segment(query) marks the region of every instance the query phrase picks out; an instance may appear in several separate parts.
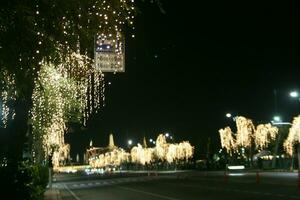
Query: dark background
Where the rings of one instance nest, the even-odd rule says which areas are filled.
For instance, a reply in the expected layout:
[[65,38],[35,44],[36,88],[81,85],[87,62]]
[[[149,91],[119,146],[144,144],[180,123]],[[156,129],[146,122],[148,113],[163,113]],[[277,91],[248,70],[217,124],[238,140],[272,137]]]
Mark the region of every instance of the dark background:
[[[170,132],[174,137],[175,142],[188,139],[197,148],[197,152],[205,153],[207,141],[211,138],[213,150],[219,148],[219,137],[218,130],[228,125],[234,126],[233,121],[225,117],[226,112],[230,112],[234,115],[242,115],[253,119],[254,123],[268,123],[275,114],[279,114],[284,121],[291,121],[293,116],[299,114],[300,102],[289,97],[289,91],[299,89],[299,63],[299,9],[292,5],[268,3],[248,3],[230,4],[222,2],[201,3],[197,1],[162,1],[164,12],[155,4],[138,2],[139,12],[135,22],[134,38],[130,37],[132,31],[127,33],[126,45],[126,72],[121,74],[106,74],[106,81],[112,83],[106,87],[106,106],[96,115],[90,119],[85,129],[75,128],[73,133],[68,133],[65,140],[71,144],[71,150],[73,159],[77,152],[81,156],[92,139],[95,146],[106,146],[108,142],[108,135],[111,131],[115,137],[115,143],[122,147],[126,147],[126,141],[131,138],[135,144],[142,141],[143,136],[154,138],[161,132]],[[278,93],[275,99],[274,90]]]

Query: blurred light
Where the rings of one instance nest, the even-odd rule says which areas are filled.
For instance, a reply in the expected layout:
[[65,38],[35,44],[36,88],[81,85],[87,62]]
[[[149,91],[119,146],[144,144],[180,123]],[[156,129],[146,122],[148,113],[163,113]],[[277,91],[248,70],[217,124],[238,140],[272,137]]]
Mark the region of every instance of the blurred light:
[[275,122],[281,122],[281,120],[280,116],[274,116],[273,119]]
[[231,118],[232,117],[231,113],[227,113],[226,116],[227,118]]
[[153,141],[152,137],[151,139],[149,139],[150,142],[154,142]]
[[171,135],[168,133],[166,133],[165,136],[168,137]]
[[243,165],[239,165],[237,166],[228,166],[228,169],[233,170],[245,169],[245,166]]
[[293,98],[295,98],[299,96],[298,92],[296,91],[292,91],[291,93],[290,91],[290,96]]
[[128,145],[132,145],[132,140],[128,140]]

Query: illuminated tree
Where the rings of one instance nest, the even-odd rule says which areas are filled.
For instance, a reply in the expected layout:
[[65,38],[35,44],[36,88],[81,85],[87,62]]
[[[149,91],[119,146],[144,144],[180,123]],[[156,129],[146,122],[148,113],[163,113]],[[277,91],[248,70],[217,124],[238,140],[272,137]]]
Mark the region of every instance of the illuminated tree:
[[[232,155],[239,152],[240,148],[243,148],[247,150],[251,161],[252,159],[252,155],[255,150],[259,151],[267,148],[270,143],[276,139],[278,132],[278,128],[273,126],[270,124],[259,124],[256,128],[251,120],[241,116],[237,116],[236,119],[237,133],[235,134],[231,131],[230,126],[219,130],[222,148],[225,148],[227,152],[228,152]],[[252,148],[256,147],[256,149]]]
[[295,145],[298,145],[297,151],[298,153],[298,166],[300,166],[300,144],[299,146],[300,140],[300,115],[296,117],[295,116],[292,125],[293,126],[289,129],[289,133],[288,136],[283,145],[285,150],[288,154],[288,155],[293,156],[295,152]]
[[[42,76],[39,72],[47,66],[55,66],[62,77],[66,77],[63,70],[67,71],[67,67],[74,67],[74,65],[69,66],[65,64],[65,58],[71,58],[73,54],[80,55],[84,55],[89,58],[93,58],[94,36],[99,34],[105,38],[110,38],[121,41],[123,39],[124,27],[125,23],[132,26],[135,12],[133,0],[111,0],[107,1],[97,0],[77,0],[79,1],[65,0],[64,1],[56,0],[48,1],[36,0],[29,1],[17,0],[6,1],[1,3],[0,22],[0,70],[1,86],[0,91],[3,107],[2,120],[7,131],[12,136],[10,143],[12,156],[11,157],[18,160],[22,154],[23,145],[28,127],[29,111],[35,102],[33,110],[36,114],[35,109],[42,109],[41,103],[47,95],[38,94],[38,90],[49,87],[38,83]],[[57,106],[55,109],[58,113],[50,115],[49,119],[41,119],[44,124],[51,122],[51,126],[47,124],[45,128],[50,127],[51,130],[60,126],[59,130],[62,131],[62,120],[63,106]],[[71,81],[81,81],[90,80],[90,85],[94,85],[93,81],[99,81],[100,79],[95,78],[95,73],[80,74],[85,70],[81,68],[79,71],[69,71],[68,78],[72,77]],[[74,57],[75,62],[80,61],[80,58]],[[56,100],[66,98],[59,95]],[[33,129],[38,126],[33,122]],[[43,133],[46,129],[39,128]],[[94,105],[94,99],[89,99]],[[90,94],[93,90],[87,90]],[[88,105],[91,110],[93,106]],[[83,112],[88,115],[90,112]],[[45,114],[42,118],[48,117]],[[52,121],[54,117],[57,121]],[[39,121],[38,116],[35,120]],[[41,98],[32,100],[37,97]],[[52,109],[47,108],[48,111]]]
[[[96,168],[104,168],[112,165],[118,168],[122,163],[130,161],[134,163],[142,165],[146,165],[154,163],[158,161],[165,161],[170,164],[171,163],[176,163],[176,161],[182,161],[186,162],[189,159],[193,157],[194,152],[194,148],[188,141],[184,141],[179,143],[167,143],[164,134],[160,134],[156,141],[156,146],[152,148],[143,147],[142,145],[138,144],[130,149],[130,154],[126,152],[122,149],[118,148],[112,151],[107,152],[90,158],[89,163],[90,166]],[[112,153],[114,155],[112,158]],[[129,155],[131,156],[129,160]]]
[[278,128],[273,126],[270,124],[261,124],[259,125],[258,125],[255,131],[255,135],[254,136],[255,142],[257,149],[261,150],[266,148],[270,142],[274,141],[278,133]]
[[225,150],[231,154],[234,152],[232,151],[236,151],[236,143],[231,130],[230,127],[225,127],[224,129],[220,129],[219,131],[221,142],[221,147],[227,149]]
[[238,116],[236,119],[237,132],[236,137],[236,145],[239,146],[244,147],[246,148],[251,147],[252,141],[254,137],[254,134],[255,128],[253,124],[252,120],[246,118],[241,116]]

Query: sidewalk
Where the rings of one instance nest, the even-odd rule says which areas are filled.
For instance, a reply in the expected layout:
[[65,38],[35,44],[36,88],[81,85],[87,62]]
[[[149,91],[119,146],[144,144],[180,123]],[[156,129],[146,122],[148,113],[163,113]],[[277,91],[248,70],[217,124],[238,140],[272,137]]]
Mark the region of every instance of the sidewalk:
[[44,194],[44,200],[61,200],[60,191],[57,189],[53,188],[51,189],[47,189],[45,193]]

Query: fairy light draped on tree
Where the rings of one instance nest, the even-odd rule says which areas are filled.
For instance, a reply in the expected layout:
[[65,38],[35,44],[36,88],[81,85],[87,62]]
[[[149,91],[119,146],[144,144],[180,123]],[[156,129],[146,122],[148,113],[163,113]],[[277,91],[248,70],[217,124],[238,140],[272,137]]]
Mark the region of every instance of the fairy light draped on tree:
[[235,151],[237,146],[236,145],[235,138],[234,140],[233,134],[230,128],[231,127],[225,127],[224,129],[220,129],[219,131],[221,142],[221,143],[222,148],[225,148],[228,153],[229,151],[231,155],[233,150],[234,151]]
[[275,140],[278,133],[278,128],[269,124],[259,124],[256,128],[251,120],[241,116],[236,118],[237,135],[231,131],[230,127],[225,127],[224,129],[220,129],[219,131],[221,143],[222,148],[225,148],[228,153],[232,154],[238,151],[240,147],[246,148],[250,148],[253,143],[259,151],[260,150],[265,149],[269,143]]
[[141,144],[137,144],[137,146],[134,146],[131,150],[131,154],[130,152],[131,158],[131,162],[136,163],[143,164],[141,165],[150,164],[154,159],[154,149],[152,148],[143,148]]
[[283,145],[286,152],[291,156],[294,154],[294,146],[295,144],[300,142],[300,115],[296,117],[295,116],[292,125],[293,126],[289,129],[289,133],[288,136]]
[[278,128],[273,126],[272,125],[268,123],[269,124],[262,124],[258,125],[255,131],[255,135],[254,135],[256,147],[260,150],[261,150],[267,147],[270,142],[275,140],[276,137],[278,133]]
[[[27,39],[19,49],[16,65],[19,73],[27,76],[18,76],[20,82],[27,81],[34,84],[33,91],[28,88],[29,93],[33,92],[32,98],[32,106],[29,119],[33,127],[34,153],[35,159],[41,160],[50,152],[50,147],[57,144],[61,149],[64,144],[63,136],[67,128],[67,122],[74,120],[80,121],[85,125],[92,112],[97,112],[100,107],[104,105],[105,95],[104,75],[99,69],[95,69],[93,57],[94,53],[94,40],[96,35],[111,39],[116,44],[120,44],[115,53],[120,54],[123,47],[125,25],[132,27],[129,31],[134,29],[133,22],[135,14],[134,0],[101,0],[57,1],[45,1],[35,0],[21,3],[27,10],[28,18],[22,17],[22,27]],[[4,65],[10,70],[6,71],[1,65],[0,77],[4,77],[0,84],[1,110],[1,120],[6,128],[8,120],[13,119],[14,114],[11,102],[18,96],[14,78],[15,74],[13,66]],[[2,34],[9,34],[10,26],[5,27],[7,21],[1,21]],[[5,16],[5,19],[15,20],[24,13],[20,12],[11,16]],[[9,44],[1,43],[1,48],[14,49]],[[40,149],[45,149],[45,154],[35,155]],[[8,9],[15,10],[14,6]],[[59,156],[61,150],[57,150]]]
[[112,166],[117,167],[121,165],[122,163],[127,162],[128,162],[130,154],[126,152],[121,148],[117,148],[113,150],[112,151],[101,154],[95,157],[89,159],[89,165],[94,168],[101,168],[110,167]]
[[168,146],[167,142],[166,141],[166,136],[165,138],[164,134],[160,134],[157,138],[156,140],[155,153],[158,159],[164,160],[165,159]]
[[119,148],[113,150],[113,151],[101,154],[93,157],[89,159],[89,166],[97,168],[103,168],[112,166],[116,167],[120,166],[123,162],[130,162],[142,165],[146,165],[151,164],[157,161],[165,161],[168,163],[172,163],[178,161],[188,161],[188,159],[192,158],[194,153],[194,148],[188,141],[184,141],[179,143],[167,143],[166,138],[163,134],[160,134],[156,141],[156,146],[152,148],[143,147],[141,144],[136,144],[138,145],[131,148],[130,153],[126,153],[123,149]]
[[151,163],[156,161],[156,158],[161,161],[167,161],[168,163],[172,163],[176,161],[184,160],[186,161],[191,158],[193,157],[194,149],[194,148],[189,142],[185,141],[178,143],[167,143],[166,138],[164,134],[160,134],[157,138],[156,142],[156,146],[153,148],[144,148],[139,144],[131,149],[131,158],[133,163],[138,163],[143,165]]
[[3,70],[0,69],[0,77],[4,77],[2,78],[0,86],[1,86],[0,91],[0,96],[1,108],[0,106],[1,112],[1,120],[4,128],[8,127],[7,126],[8,121],[13,119],[15,114],[13,106],[11,105],[16,99],[16,93],[15,78],[14,74],[12,75],[8,74],[7,71]]
[[237,132],[236,137],[236,142],[238,146],[249,147],[251,146],[251,142],[252,142],[253,135],[255,128],[253,124],[252,120],[246,118],[241,116],[238,116],[236,119]]
[[[34,156],[39,161],[43,159],[47,154],[52,154],[51,148],[54,144],[59,147],[54,153],[53,160],[54,164],[59,164],[58,159],[64,145],[64,134],[67,128],[66,123],[70,121],[81,122],[85,124],[87,119],[92,112],[100,108],[103,96],[101,88],[104,81],[104,76],[100,71],[92,67],[88,58],[75,53],[71,53],[70,56],[65,58],[59,65],[55,66],[50,63],[44,62],[39,73],[38,79],[35,83],[36,86],[33,95],[33,107],[31,112],[33,128],[33,134],[35,142],[35,147]],[[41,145],[46,155],[36,155],[37,152],[41,152]],[[90,94],[92,90],[95,94]],[[93,81],[91,81],[91,77],[93,77]]]
[[[30,27],[32,24],[32,41],[33,45],[32,54],[27,58],[20,54],[19,63],[32,63],[31,71],[34,83],[34,87],[32,97],[32,107],[30,113],[30,121],[32,127],[34,146],[32,153],[35,161],[40,162],[52,153],[53,146],[57,147],[53,155],[53,163],[58,166],[60,157],[65,151],[64,135],[67,129],[67,123],[71,121],[75,121],[86,125],[87,120],[93,112],[97,112],[104,104],[105,99],[104,90],[105,92],[104,74],[94,66],[93,54],[94,50],[94,40],[96,35],[101,35],[104,39],[109,39],[120,46],[114,50],[116,54],[121,54],[124,46],[123,41],[124,25],[130,25],[134,30],[133,23],[135,13],[134,0],[94,0],[73,2],[51,1],[51,2],[35,0],[35,1],[25,6],[32,7],[32,19],[30,22]],[[11,100],[15,100],[16,92],[14,77],[14,73],[9,73],[1,69],[0,73],[6,73],[0,76],[6,78],[1,85],[1,118],[5,127],[8,120],[14,117],[13,109],[9,105]],[[64,6],[69,3],[68,7]]]

